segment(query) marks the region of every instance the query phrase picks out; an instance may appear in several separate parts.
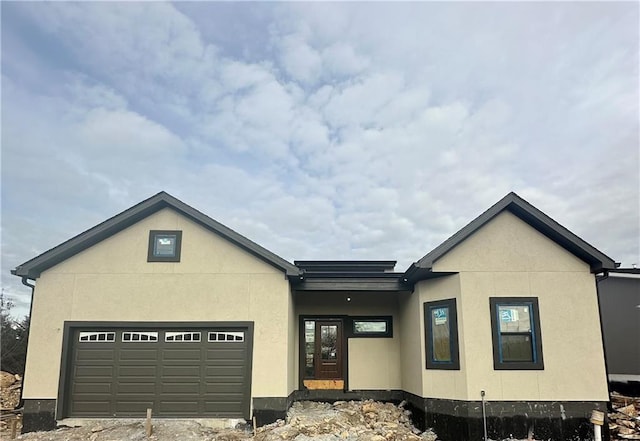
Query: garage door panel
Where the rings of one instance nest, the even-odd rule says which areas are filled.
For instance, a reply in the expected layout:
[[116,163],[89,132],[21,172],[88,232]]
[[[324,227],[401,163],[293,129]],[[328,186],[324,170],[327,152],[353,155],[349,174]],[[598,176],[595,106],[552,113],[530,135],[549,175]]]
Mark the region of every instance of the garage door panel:
[[72,411],[73,412],[78,415],[108,415],[110,410],[110,401],[105,401],[99,400],[99,396],[90,400],[86,400],[78,399],[73,402]]
[[200,382],[193,382],[191,378],[189,381],[179,382],[163,382],[161,385],[161,394],[172,394],[179,393],[194,394],[196,395],[200,393]]
[[159,404],[159,409],[158,409],[160,413],[167,413],[179,415],[194,415],[199,413],[199,401],[192,398],[186,397],[182,400],[177,397],[172,397],[167,400],[161,400]]
[[122,382],[118,384],[117,391],[118,394],[138,394],[142,395],[145,394],[149,394],[153,395],[156,391],[156,386],[155,382],[150,382],[144,383],[138,382],[134,382],[128,383]]
[[82,394],[107,395],[111,395],[113,392],[113,386],[111,382],[107,383],[83,382],[78,382],[73,385],[72,392],[75,395]]
[[162,378],[173,377],[200,377],[200,373],[201,369],[200,366],[162,366]]
[[136,343],[137,348],[133,347],[122,348],[119,352],[119,361],[124,362],[130,363],[135,362],[142,362],[146,361],[156,363],[158,359],[159,353],[158,348],[154,348],[140,347]]
[[226,376],[224,377],[233,376],[237,376],[244,377],[244,368],[241,366],[207,366],[205,375],[208,377],[213,377]]
[[241,380],[237,382],[221,383],[206,383],[204,390],[205,394],[214,393],[229,393],[244,392],[244,385]]
[[[196,347],[194,348],[168,348],[162,350],[162,359],[166,361],[169,360],[195,360],[199,361],[201,358],[201,347]],[[178,343],[172,343],[177,345]]]
[[132,377],[141,378],[156,377],[158,370],[158,365],[149,365],[147,366],[120,366],[118,369],[118,376],[121,378]]
[[74,371],[75,375],[78,380],[92,381],[97,378],[106,378],[111,379],[113,375],[114,371],[114,366],[96,366],[76,365]]
[[147,400],[141,399],[135,400],[116,400],[115,409],[116,415],[120,414],[124,416],[127,415],[137,416],[146,415],[146,409],[154,407],[154,398],[151,398]]
[[78,353],[76,359],[78,361],[87,361],[96,362],[101,360],[105,360],[110,361],[114,359],[115,350],[108,348],[95,348],[97,349],[84,348],[84,350]]
[[[247,417],[248,408],[250,375],[246,365],[248,358],[246,337],[247,331],[208,329],[178,329],[167,327],[137,329],[133,328],[121,329],[108,328],[83,330],[85,340],[79,341],[77,328],[72,339],[71,367],[65,416],[102,417],[144,417],[147,408],[153,409],[153,414],[159,417]],[[86,341],[97,333],[104,341]],[[215,335],[216,341],[209,341],[211,335]]]

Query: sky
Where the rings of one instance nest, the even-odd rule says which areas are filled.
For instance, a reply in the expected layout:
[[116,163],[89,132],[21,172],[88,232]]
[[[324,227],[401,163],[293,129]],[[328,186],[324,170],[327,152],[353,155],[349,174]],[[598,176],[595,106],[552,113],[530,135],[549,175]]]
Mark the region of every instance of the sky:
[[401,272],[512,190],[574,233],[625,266],[640,264],[639,61],[639,2],[425,3],[110,2],[1,2],[1,278],[4,295],[16,304],[13,315],[27,314],[30,292],[9,270],[162,190],[166,191],[287,260],[364,259],[398,260],[396,269]]

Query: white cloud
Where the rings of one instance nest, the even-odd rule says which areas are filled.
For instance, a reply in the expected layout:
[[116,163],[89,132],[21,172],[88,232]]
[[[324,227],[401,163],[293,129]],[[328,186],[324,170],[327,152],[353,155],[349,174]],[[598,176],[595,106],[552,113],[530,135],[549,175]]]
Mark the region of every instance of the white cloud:
[[[420,3],[410,4],[304,3],[263,5],[257,12],[242,4],[175,5],[144,3],[36,3],[3,5],[2,184],[3,284],[16,293],[25,292],[7,269],[163,189],[288,259],[397,258],[402,270],[513,189],[556,219],[624,264],[640,263],[639,243],[638,84],[637,4],[516,4]],[[6,17],[20,17],[14,27]],[[235,28],[243,31],[235,38],[229,35]],[[260,37],[248,42],[247,32]]]

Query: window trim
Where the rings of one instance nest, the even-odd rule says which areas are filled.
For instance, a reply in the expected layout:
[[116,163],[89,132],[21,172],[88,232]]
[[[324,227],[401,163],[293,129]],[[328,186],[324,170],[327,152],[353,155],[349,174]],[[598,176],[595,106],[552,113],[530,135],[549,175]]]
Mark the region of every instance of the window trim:
[[[423,303],[424,321],[425,349],[426,361],[426,369],[453,370],[460,370],[459,343],[457,313],[457,306],[455,298],[441,300],[428,302]],[[440,308],[445,307],[449,308],[449,333],[451,356],[451,361],[444,362],[442,361],[435,361],[433,358],[433,342],[431,338],[432,332],[431,310],[435,308]]]
[[[150,230],[149,237],[147,262],[180,262],[181,252],[182,230]],[[154,250],[156,239],[158,235],[168,235],[176,237],[175,248],[174,254],[170,256],[159,256],[155,255]]]
[[[494,370],[544,370],[541,329],[540,324],[538,297],[490,297],[490,306],[492,337]],[[531,307],[532,324],[532,330],[534,360],[533,362],[505,362],[500,359],[500,350],[501,336],[498,317],[498,307],[504,305],[527,306]]]
[[[393,317],[390,315],[386,316],[349,316],[349,338],[393,338]],[[355,329],[355,321],[361,321],[384,322],[386,323],[386,332],[357,332]]]

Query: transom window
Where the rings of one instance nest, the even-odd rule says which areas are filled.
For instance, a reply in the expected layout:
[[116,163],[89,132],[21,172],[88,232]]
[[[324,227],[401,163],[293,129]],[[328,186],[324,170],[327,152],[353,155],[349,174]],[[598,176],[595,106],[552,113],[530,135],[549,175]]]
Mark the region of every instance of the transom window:
[[151,230],[149,237],[148,258],[148,262],[180,262],[182,231],[166,230]]
[[239,342],[244,341],[244,332],[208,332],[208,342]]
[[392,326],[392,316],[372,316],[370,317],[351,317],[352,328],[351,337],[393,337]]
[[201,342],[201,332],[165,332],[165,342]]
[[437,301],[424,303],[425,342],[426,364],[426,369],[440,369],[457,370],[460,368],[459,357],[456,299],[448,299]]
[[493,347],[494,357],[494,368],[503,370],[510,369],[543,369],[542,347],[537,298],[490,298],[492,321]]
[[127,331],[122,332],[122,342],[158,342],[158,332],[149,332]]
[[115,342],[115,332],[79,332],[79,342]]

